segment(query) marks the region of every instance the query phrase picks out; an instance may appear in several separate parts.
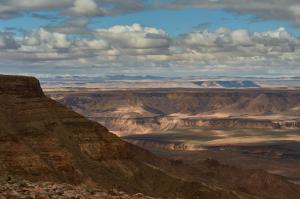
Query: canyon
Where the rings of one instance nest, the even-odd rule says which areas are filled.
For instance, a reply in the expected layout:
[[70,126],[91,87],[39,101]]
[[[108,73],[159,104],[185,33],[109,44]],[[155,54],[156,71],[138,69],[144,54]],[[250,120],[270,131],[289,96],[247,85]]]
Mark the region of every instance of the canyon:
[[120,91],[64,92],[49,92],[48,95],[54,99],[93,120],[102,124],[115,133],[120,136],[135,134],[141,134],[167,131],[173,129],[185,127],[220,127],[251,128],[292,129],[300,129],[300,90],[256,89],[231,90],[229,89],[139,89],[137,90]]
[[267,88],[235,89],[193,89],[170,89],[140,89],[118,90],[85,90],[81,91],[75,90],[50,92],[46,94],[54,99],[93,120],[106,126],[109,130],[131,143],[147,149],[160,156],[172,158],[193,164],[198,161],[204,161],[208,158],[213,158],[225,164],[251,169],[262,169],[275,174],[283,175],[294,183],[300,183],[299,165],[300,161],[300,149],[297,145],[300,141],[299,127],[300,121],[300,90],[294,89]]
[[[299,185],[293,183],[287,178],[279,175],[271,174],[260,169],[246,169],[224,164],[210,158],[192,163],[175,159],[170,157],[158,156],[146,150],[125,141],[109,132],[107,128],[67,108],[61,104],[45,96],[37,79],[30,77],[10,76],[0,75],[0,174],[1,178],[0,191],[0,197],[15,197],[19,194],[39,194],[38,190],[47,195],[42,197],[54,198],[56,194],[62,194],[62,197],[69,198],[66,194],[76,194],[80,189],[82,194],[90,194],[89,190],[101,190],[94,194],[106,194],[107,190],[115,189],[117,194],[132,196],[147,196],[165,198],[222,198],[226,199],[243,198],[268,198],[272,199],[295,198],[300,198]],[[61,193],[56,193],[56,189]]]

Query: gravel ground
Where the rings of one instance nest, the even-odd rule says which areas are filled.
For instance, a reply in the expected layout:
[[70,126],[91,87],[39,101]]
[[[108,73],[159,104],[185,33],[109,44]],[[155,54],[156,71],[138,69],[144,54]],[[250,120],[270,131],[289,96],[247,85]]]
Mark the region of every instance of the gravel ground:
[[126,194],[125,192],[119,191],[115,189],[108,190],[100,189],[90,188],[84,185],[79,186],[75,186],[67,184],[61,184],[50,182],[41,182],[35,183],[24,180],[16,180],[9,178],[0,182],[0,199],[130,199],[154,199],[154,198],[146,196],[140,193],[137,193],[133,195]]

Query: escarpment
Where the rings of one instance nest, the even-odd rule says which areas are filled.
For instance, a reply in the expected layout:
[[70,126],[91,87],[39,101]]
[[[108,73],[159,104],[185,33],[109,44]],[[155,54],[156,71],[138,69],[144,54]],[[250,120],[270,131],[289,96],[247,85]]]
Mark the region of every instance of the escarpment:
[[276,129],[287,128],[299,128],[300,124],[300,90],[279,90],[257,89],[235,90],[213,89],[140,89],[142,90],[88,92],[82,93],[78,92],[72,93],[48,93],[54,99],[55,99],[76,111],[102,124],[112,131],[121,136],[132,134],[160,132],[176,128],[187,127],[258,128]]
[[167,116],[163,117],[159,117],[131,118],[121,118],[102,117],[92,118],[96,121],[102,124],[108,128],[112,131],[122,136],[129,134],[143,134],[155,132],[161,132],[170,130],[178,128],[193,128],[197,127],[214,128],[233,128],[242,129],[246,128],[257,129],[296,129],[300,128],[300,121],[274,121],[266,119],[255,119],[233,118],[210,118],[206,119],[200,118],[182,118],[170,117]]

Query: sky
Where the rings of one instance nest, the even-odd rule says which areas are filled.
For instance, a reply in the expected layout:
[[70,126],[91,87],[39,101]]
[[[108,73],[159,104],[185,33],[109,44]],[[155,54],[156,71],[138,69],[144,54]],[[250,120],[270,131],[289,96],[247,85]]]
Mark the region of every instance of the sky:
[[27,0],[0,0],[0,73],[7,74],[19,74],[41,76],[74,75],[101,76],[115,74],[135,75],[182,76],[267,76],[275,77],[284,76],[300,76],[300,7],[299,0]]

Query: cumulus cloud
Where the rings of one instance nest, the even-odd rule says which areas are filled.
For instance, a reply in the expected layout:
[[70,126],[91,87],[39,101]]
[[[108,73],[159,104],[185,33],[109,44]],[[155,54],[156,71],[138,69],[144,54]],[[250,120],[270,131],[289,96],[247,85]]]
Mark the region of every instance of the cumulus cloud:
[[[65,59],[68,60],[75,58],[88,58],[100,56],[102,60],[108,58],[106,60],[119,59],[121,63],[123,59],[130,57],[136,60],[140,60],[142,56],[160,56],[166,54],[168,54],[171,43],[171,39],[164,30],[148,27],[144,27],[138,24],[134,24],[131,26],[116,26],[106,29],[91,30],[90,35],[86,36],[82,35],[78,37],[69,37],[70,32],[55,31],[55,29],[49,29],[41,28],[30,33],[18,40],[19,49],[11,53],[11,57],[13,57],[13,53],[25,60],[29,60],[44,61],[59,60]],[[88,21],[82,19],[64,22],[74,26],[84,26]],[[6,36],[5,39],[5,47],[3,43],[3,52],[13,45],[8,45],[9,41],[14,38]],[[0,42],[2,37],[0,35]]]
[[23,42],[22,43],[22,50],[31,51],[50,51],[60,49],[65,49],[70,47],[71,43],[72,42],[68,41],[67,37],[65,34],[57,33],[53,33],[49,32],[42,28],[38,30],[34,31],[24,38]]
[[105,40],[111,44],[112,48],[116,49],[124,55],[132,55],[130,56],[139,55],[160,55],[169,53],[169,48],[171,44],[171,40],[167,34],[167,33],[161,30],[154,28],[148,27],[144,27],[139,24],[134,24],[131,26],[115,26],[108,29],[99,29],[95,30],[95,34],[96,38]]
[[283,28],[274,31],[260,32],[250,32],[247,30],[242,29],[238,30],[232,30],[221,28],[213,32],[204,31],[200,32],[192,32],[181,36],[177,41],[179,45],[188,49],[192,49],[196,50],[200,52],[226,52],[235,51],[240,53],[244,52],[246,57],[247,54],[251,56],[252,55],[261,52],[277,51],[278,52],[288,52],[295,51],[295,48],[299,46],[299,39],[293,36]]
[[79,49],[77,50],[109,50],[110,48],[110,46],[108,42],[104,40],[98,39],[90,40],[85,39],[74,42],[76,49],[73,50]]
[[[246,30],[232,30],[221,28],[213,32],[204,31],[200,32],[192,32],[182,36],[177,39],[177,52],[172,53],[171,60],[175,60],[175,63],[185,65],[200,65],[211,66],[212,71],[216,69],[215,66],[227,66],[228,71],[245,69],[245,71],[251,69],[254,71],[263,68],[267,71],[271,69],[275,71],[282,67],[297,67],[300,60],[299,51],[300,42],[299,39],[293,36],[283,28],[272,31],[262,32],[250,32]],[[221,67],[222,71],[225,67]]]
[[66,11],[66,15],[67,14],[75,16],[102,16],[106,14],[106,12],[103,8],[99,7],[95,1],[93,0],[75,0],[73,6]]
[[[22,37],[17,37],[9,33],[0,32],[0,59],[3,64],[4,61],[19,62],[27,62],[32,64],[43,63],[51,63],[51,65],[73,65],[88,66],[92,65],[96,66],[117,67],[152,67],[162,68],[166,67],[192,71],[200,68],[205,71],[210,71],[236,70],[236,71],[252,69],[256,71],[277,71],[283,67],[295,69],[300,61],[300,40],[283,28],[275,30],[263,32],[252,32],[243,29],[233,30],[224,28],[220,28],[214,31],[195,31],[173,38],[168,35],[165,31],[151,27],[145,27],[139,24],[134,24],[130,26],[114,26],[110,28],[91,30],[90,35],[83,35],[75,37],[71,36],[67,33],[57,32],[43,28],[33,31]],[[88,22],[85,20],[79,20],[66,22],[74,25],[83,26]]]
[[154,48],[164,48],[169,47],[170,43],[167,33],[161,30],[154,28],[147,27],[143,27],[139,24],[134,24],[131,26],[115,26],[108,29],[97,29],[96,34],[98,37],[103,38],[112,42],[116,47],[125,48],[147,49]]

